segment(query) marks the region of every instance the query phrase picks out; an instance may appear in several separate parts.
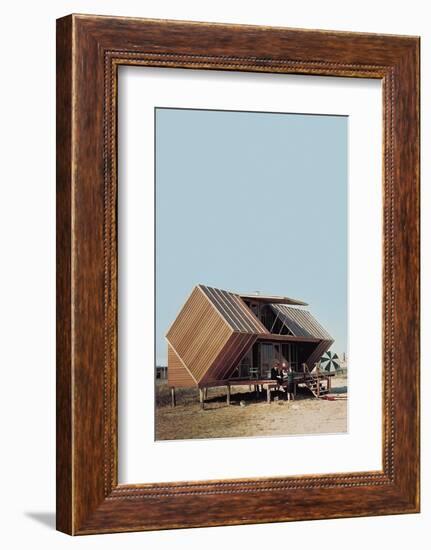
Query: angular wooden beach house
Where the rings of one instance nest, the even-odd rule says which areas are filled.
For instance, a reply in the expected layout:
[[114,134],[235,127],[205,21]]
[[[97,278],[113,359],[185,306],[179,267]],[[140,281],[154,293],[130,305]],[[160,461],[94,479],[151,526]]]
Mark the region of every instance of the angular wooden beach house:
[[[166,334],[168,345],[168,383],[172,390],[173,404],[175,399],[175,387],[196,387],[200,389],[201,401],[205,394],[205,387],[226,386],[228,403],[231,386],[245,384],[266,387],[270,396],[271,370],[275,360],[289,364],[295,374],[295,382],[307,384],[316,396],[330,388],[329,374],[320,376],[312,371],[316,364],[333,343],[331,336],[304,307],[304,302],[285,297],[239,294],[199,284],[195,287]],[[326,380],[326,387],[321,383]]]

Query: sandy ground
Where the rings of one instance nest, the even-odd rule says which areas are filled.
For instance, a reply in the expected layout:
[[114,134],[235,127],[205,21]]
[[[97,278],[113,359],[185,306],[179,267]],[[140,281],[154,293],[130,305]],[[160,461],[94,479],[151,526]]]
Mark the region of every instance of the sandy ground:
[[[250,393],[247,386],[232,388],[231,405],[227,407],[225,390],[221,388],[212,388],[208,390],[208,398],[202,411],[197,395],[197,389],[177,389],[177,407],[171,408],[169,389],[166,383],[159,383],[156,387],[156,440],[162,440],[265,436],[322,433],[337,433],[347,431],[347,398],[332,401],[313,398],[307,389],[300,390],[294,401],[287,402],[282,395],[268,406],[264,392],[258,401],[255,393]],[[344,376],[332,378],[332,393],[340,397],[347,395],[347,378]]]

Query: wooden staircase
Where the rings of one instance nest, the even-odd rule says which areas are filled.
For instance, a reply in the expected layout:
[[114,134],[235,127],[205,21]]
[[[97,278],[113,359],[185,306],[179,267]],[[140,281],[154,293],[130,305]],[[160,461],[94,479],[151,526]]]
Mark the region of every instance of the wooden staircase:
[[321,376],[319,370],[310,372],[308,368],[304,365],[306,368],[305,373],[305,383],[307,387],[313,394],[317,398],[321,398],[329,393],[328,382],[328,378],[324,376]]
[[329,391],[326,383],[325,385],[325,380],[318,377],[311,376],[306,378],[305,383],[307,387],[313,394],[317,398],[321,397],[328,394]]

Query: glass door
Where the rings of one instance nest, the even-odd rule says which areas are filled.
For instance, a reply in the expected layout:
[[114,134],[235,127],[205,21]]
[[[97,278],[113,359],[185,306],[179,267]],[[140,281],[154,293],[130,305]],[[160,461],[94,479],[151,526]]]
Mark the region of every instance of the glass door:
[[294,371],[299,371],[298,354],[298,347],[296,343],[287,343],[282,345],[282,354],[285,360],[287,360]]

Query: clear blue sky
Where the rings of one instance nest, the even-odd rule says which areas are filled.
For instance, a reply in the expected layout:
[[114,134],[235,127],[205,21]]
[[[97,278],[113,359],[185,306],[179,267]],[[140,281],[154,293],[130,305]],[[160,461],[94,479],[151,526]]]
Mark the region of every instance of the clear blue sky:
[[309,309],[335,339],[332,349],[340,353],[347,350],[347,147],[348,117],[331,116],[168,109],[157,108],[156,113],[156,359],[159,364],[166,364],[167,355],[165,334],[194,285],[200,283],[238,292],[260,292],[297,298],[310,304]]

